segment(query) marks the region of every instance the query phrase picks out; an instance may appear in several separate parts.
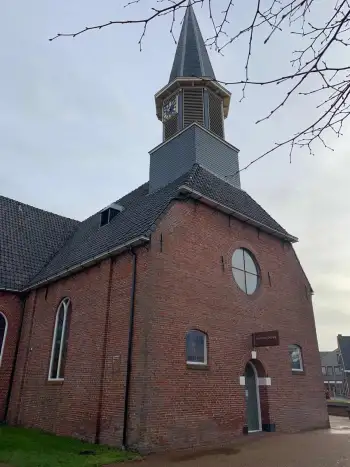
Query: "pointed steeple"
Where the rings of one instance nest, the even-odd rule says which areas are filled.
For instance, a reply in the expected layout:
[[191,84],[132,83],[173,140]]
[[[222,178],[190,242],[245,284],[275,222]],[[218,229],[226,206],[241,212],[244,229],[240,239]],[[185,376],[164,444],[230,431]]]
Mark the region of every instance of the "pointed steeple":
[[215,79],[215,76],[206,47],[192,6],[191,1],[189,1],[184,19],[172,69],[169,82],[181,77],[206,77]]
[[[236,148],[225,141],[224,121],[229,112],[231,93],[215,79],[214,73],[190,0],[186,10],[169,83],[155,94],[156,113],[163,126],[163,143],[150,152],[150,179],[149,190],[152,192],[166,185],[191,169],[194,163],[198,164],[229,183],[236,187],[240,187],[238,152]],[[227,179],[227,174],[238,174],[234,177]]]

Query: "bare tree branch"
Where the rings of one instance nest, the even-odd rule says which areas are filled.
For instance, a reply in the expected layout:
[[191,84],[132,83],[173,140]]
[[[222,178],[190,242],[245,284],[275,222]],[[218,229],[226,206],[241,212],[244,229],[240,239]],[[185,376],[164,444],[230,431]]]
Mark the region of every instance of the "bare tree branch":
[[[231,44],[246,39],[247,49],[243,79],[238,81],[218,81],[221,85],[229,86],[242,85],[242,99],[244,99],[248,88],[254,86],[266,86],[283,85],[285,93],[280,102],[255,123],[260,123],[270,119],[283,109],[294,94],[306,99],[310,96],[320,99],[314,106],[319,113],[313,122],[283,141],[278,142],[267,151],[257,157],[240,170],[245,170],[257,161],[280,148],[289,147],[290,161],[293,153],[297,148],[306,148],[312,155],[315,142],[319,142],[329,150],[328,134],[339,136],[342,134],[343,124],[350,114],[350,68],[344,54],[343,63],[337,63],[335,51],[339,48],[347,48],[350,44],[350,0],[327,0],[332,9],[327,18],[323,18],[319,11],[325,3],[314,0],[255,0],[251,12],[251,18],[246,25],[241,24],[239,30],[235,31],[229,19],[239,15],[239,6],[252,7],[243,0],[227,0],[223,11],[220,12],[214,0],[192,0],[192,4],[198,4],[207,9],[213,31],[206,44],[222,55]],[[250,65],[257,42],[267,45],[273,36],[286,30],[300,39],[301,47],[293,53],[290,61],[292,72],[264,80],[251,78]],[[173,31],[177,11],[187,8],[188,0],[155,0],[148,17],[138,19],[113,20],[97,25],[89,26],[72,33],[60,33],[49,40],[53,40],[62,37],[75,37],[91,30],[100,30],[111,25],[140,24],[142,29],[139,41],[140,51],[149,24],[159,18],[170,15],[170,33],[176,42]],[[145,3],[144,0],[130,0],[124,7]]]

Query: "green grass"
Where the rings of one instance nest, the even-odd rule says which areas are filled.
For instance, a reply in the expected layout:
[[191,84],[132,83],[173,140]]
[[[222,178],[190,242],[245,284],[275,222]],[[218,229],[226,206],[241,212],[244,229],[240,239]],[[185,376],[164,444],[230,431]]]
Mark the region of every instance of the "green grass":
[[[45,433],[38,430],[10,427],[0,427],[0,463],[8,464],[12,467],[93,467],[99,467],[103,465],[121,462],[138,458],[138,455],[128,452],[120,451],[104,446],[88,444],[75,439],[60,437]],[[94,451],[96,455],[84,455],[78,454],[82,451]]]

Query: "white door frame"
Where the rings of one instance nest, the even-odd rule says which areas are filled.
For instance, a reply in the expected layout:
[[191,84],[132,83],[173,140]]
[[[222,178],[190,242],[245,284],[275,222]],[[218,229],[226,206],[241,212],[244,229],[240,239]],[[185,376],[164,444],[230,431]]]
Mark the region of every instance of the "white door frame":
[[257,371],[255,365],[250,361],[246,364],[249,365],[253,368],[253,369],[255,377],[256,391],[257,408],[258,412],[259,429],[257,430],[252,430],[248,432],[250,433],[258,432],[262,431],[261,409],[260,400],[259,385],[259,381]]

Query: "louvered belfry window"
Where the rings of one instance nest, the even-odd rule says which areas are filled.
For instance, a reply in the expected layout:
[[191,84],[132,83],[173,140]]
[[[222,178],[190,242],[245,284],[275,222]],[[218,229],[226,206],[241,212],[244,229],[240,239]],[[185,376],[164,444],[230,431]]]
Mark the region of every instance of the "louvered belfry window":
[[209,96],[209,127],[211,131],[222,138],[224,137],[223,114],[222,104],[222,100],[217,96],[210,92],[208,92]]
[[175,135],[178,131],[178,115],[176,115],[164,122],[164,139],[167,140]]
[[183,94],[184,96],[184,112],[183,110],[184,118],[184,127],[188,126],[195,122],[201,125],[204,125],[204,117],[203,94],[203,88],[195,88],[193,89],[185,89]]

